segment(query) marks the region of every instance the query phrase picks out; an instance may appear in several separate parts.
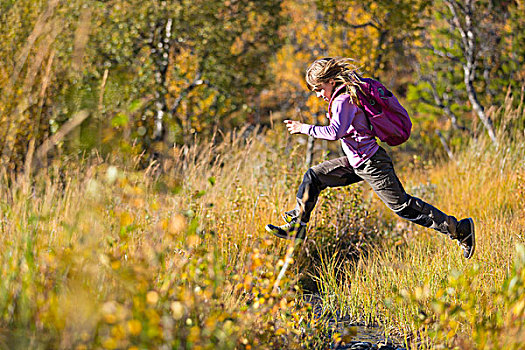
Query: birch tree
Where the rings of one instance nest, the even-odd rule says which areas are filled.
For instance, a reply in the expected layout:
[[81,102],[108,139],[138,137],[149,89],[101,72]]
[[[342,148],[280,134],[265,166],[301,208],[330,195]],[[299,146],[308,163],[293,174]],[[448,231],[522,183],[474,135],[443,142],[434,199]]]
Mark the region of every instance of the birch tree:
[[519,65],[516,61],[515,50],[519,47],[508,43],[519,41],[522,24],[513,14],[521,4],[512,2],[475,1],[469,0],[443,0],[434,3],[429,14],[425,18],[425,40],[419,44],[421,52],[414,64],[419,75],[417,81],[421,87],[421,93],[416,93],[414,97],[421,102],[436,106],[448,116],[454,129],[465,131],[468,127],[463,119],[465,111],[472,110],[493,143],[497,144],[496,128],[491,117],[486,111],[489,104],[504,102],[506,87],[520,85],[513,77],[519,76]]

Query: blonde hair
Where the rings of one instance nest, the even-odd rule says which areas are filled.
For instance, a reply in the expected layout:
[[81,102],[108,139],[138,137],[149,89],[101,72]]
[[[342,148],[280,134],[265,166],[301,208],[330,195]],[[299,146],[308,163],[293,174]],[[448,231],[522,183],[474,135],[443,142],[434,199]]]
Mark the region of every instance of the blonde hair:
[[358,71],[358,67],[354,64],[354,60],[350,58],[324,58],[316,60],[310,65],[306,71],[305,79],[307,85],[310,90],[313,90],[321,84],[334,80],[337,86],[344,84],[346,87],[346,91],[351,97],[354,103],[358,103],[357,94],[357,89],[361,90],[360,84],[361,82],[361,78]]

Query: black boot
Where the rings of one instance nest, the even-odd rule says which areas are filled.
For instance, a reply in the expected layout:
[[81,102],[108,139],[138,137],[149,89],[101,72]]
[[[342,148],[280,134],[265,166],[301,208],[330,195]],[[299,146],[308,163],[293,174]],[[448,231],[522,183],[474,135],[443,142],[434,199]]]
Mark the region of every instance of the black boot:
[[463,251],[463,256],[467,259],[471,258],[475,250],[475,232],[474,223],[472,218],[466,218],[459,221],[456,230],[456,238],[459,244]]
[[290,222],[281,226],[277,226],[269,224],[265,226],[265,229],[276,236],[281,238],[288,239],[303,240],[306,235],[306,224],[301,224],[295,220],[291,220]]

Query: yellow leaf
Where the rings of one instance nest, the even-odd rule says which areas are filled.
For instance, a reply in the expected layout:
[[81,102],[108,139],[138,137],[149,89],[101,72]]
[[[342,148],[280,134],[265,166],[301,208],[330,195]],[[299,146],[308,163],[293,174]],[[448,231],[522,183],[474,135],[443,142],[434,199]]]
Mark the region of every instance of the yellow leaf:
[[287,331],[283,328],[279,328],[275,333],[275,335],[279,336],[285,334],[286,332]]
[[140,334],[142,330],[142,326],[140,322],[137,320],[133,320],[135,319],[128,321],[127,325],[129,330],[130,334],[135,335],[135,336]]
[[133,219],[129,213],[127,212],[125,212],[121,214],[120,219],[120,225],[121,227],[125,227],[130,225],[133,223]]
[[148,304],[155,304],[158,302],[159,298],[159,296],[157,292],[155,291],[149,291],[146,296],[146,300]]
[[184,315],[184,307],[181,302],[176,301],[171,303],[171,308],[170,306],[173,316],[173,318],[176,320],[181,320]]
[[521,315],[525,308],[525,299],[521,299],[513,308],[513,313],[517,316]]

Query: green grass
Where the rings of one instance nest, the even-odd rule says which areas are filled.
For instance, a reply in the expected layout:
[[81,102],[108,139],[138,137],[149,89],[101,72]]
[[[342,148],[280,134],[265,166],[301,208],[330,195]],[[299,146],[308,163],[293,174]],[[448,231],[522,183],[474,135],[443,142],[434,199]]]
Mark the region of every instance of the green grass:
[[[501,135],[499,148],[489,144],[484,139],[473,141],[456,155],[456,161],[450,161],[434,166],[400,173],[409,191],[420,184],[433,184],[431,193],[426,193],[434,205],[459,218],[472,216],[476,224],[477,250],[472,260],[464,260],[459,247],[443,235],[414,225],[405,226],[393,217],[383,222],[395,221],[402,239],[385,239],[372,249],[367,256],[345,268],[344,278],[333,279],[333,266],[341,262],[335,259],[324,265],[322,280],[326,291],[337,294],[337,304],[361,321],[382,324],[394,335],[401,335],[413,346],[432,348],[440,344],[463,349],[524,348],[523,328],[525,299],[521,293],[524,289],[525,265],[523,228],[525,195],[523,183],[525,147],[523,135],[517,131],[511,137]],[[389,214],[381,212],[387,210],[382,204],[376,203],[379,214],[388,219]]]
[[[390,337],[424,348],[524,348],[523,334],[525,277],[523,243],[525,193],[524,134],[501,135],[499,149],[480,138],[456,153],[456,160],[423,167],[397,168],[408,192],[418,193],[424,184],[424,199],[456,217],[472,216],[476,222],[478,246],[473,259],[464,261],[457,245],[438,233],[400,221],[363,185],[324,191],[313,218],[308,241],[298,247],[266,235],[263,224],[280,221],[279,213],[294,205],[295,190],[304,171],[302,149],[282,129],[275,129],[243,138],[233,135],[221,145],[204,144],[175,150],[160,174],[155,164],[146,170],[137,170],[138,159],[57,164],[34,178],[14,178],[2,173],[0,184],[0,239],[2,244],[0,294],[0,348],[155,348],[164,345],[176,348],[291,348],[320,346],[328,332],[323,322],[312,320],[311,312],[302,304],[296,286],[314,278],[326,307],[359,322],[382,325]],[[284,266],[288,266],[282,279],[278,278]]]

